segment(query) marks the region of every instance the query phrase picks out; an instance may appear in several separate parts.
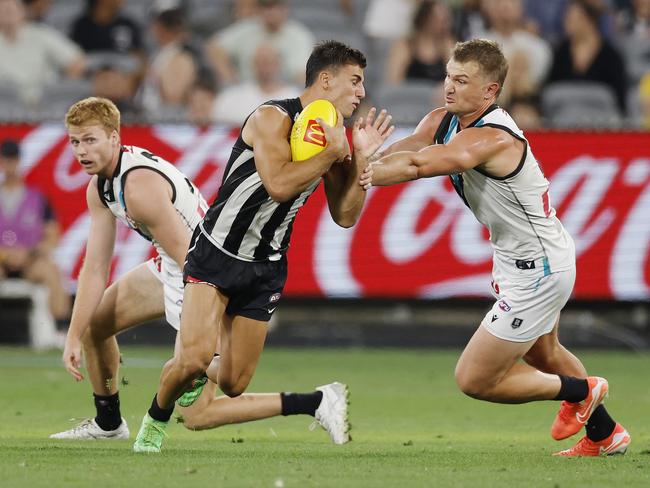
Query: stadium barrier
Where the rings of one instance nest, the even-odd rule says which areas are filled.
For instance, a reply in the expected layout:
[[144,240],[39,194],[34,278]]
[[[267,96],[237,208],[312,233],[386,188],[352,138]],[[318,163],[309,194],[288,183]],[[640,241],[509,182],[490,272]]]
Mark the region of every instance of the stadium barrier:
[[[290,273],[284,297],[288,300],[325,297],[341,299],[436,301],[471,297],[487,299],[490,292],[491,250],[486,232],[461,202],[446,178],[434,178],[391,187],[371,189],[361,222],[351,229],[339,229],[330,219],[323,191],[317,191],[297,216],[290,255]],[[527,134],[532,148],[551,184],[550,201],[576,242],[578,274],[573,297],[587,304],[605,301],[622,304],[633,303],[644,305],[650,297],[650,138],[646,134],[634,132],[540,132]],[[0,138],[13,137],[21,140],[23,148],[22,167],[28,182],[40,187],[48,196],[62,225],[63,236],[55,257],[74,291],[75,279],[81,264],[89,222],[84,193],[89,178],[74,160],[62,124],[0,126]],[[122,130],[122,142],[143,147],[179,166],[197,185],[209,201],[215,196],[238,129],[219,127],[199,129],[189,125],[156,125],[147,127],[127,127]],[[135,233],[119,228],[111,277],[116,278],[151,255],[150,245]],[[408,134],[413,129],[401,129],[392,138]]]

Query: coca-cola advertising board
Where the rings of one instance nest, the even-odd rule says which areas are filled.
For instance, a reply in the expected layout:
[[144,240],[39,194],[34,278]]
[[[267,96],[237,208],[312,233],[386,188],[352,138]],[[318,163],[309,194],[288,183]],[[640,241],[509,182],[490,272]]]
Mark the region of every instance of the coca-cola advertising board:
[[[340,229],[330,218],[323,190],[319,188],[297,216],[289,253],[289,278],[285,291],[288,296],[440,298],[490,295],[491,249],[486,232],[458,197],[445,176],[386,187],[370,189],[360,222],[351,229]],[[585,299],[646,300],[650,297],[650,135],[639,133],[540,132],[527,134],[533,151],[551,184],[549,201],[576,242],[578,272],[573,296]],[[73,287],[84,253],[89,224],[84,194],[89,178],[74,159],[62,124],[1,126],[0,139],[11,137],[22,141],[22,170],[28,183],[37,186],[48,196],[62,227],[62,238],[55,257]],[[186,125],[123,128],[123,143],[143,147],[177,165],[199,188],[210,202],[217,192],[237,130],[223,127],[200,129]],[[111,279],[115,279],[153,254],[151,246],[135,232],[119,227]],[[409,133],[411,129],[401,129],[393,135],[394,140]]]

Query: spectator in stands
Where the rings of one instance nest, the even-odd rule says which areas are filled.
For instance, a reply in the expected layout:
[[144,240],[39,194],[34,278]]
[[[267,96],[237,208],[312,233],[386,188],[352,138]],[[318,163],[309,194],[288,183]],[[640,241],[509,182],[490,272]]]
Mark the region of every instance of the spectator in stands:
[[187,118],[189,122],[197,126],[202,127],[210,125],[214,122],[215,104],[217,93],[217,85],[214,77],[204,73],[195,83],[190,92],[187,105]]
[[234,0],[232,7],[232,15],[233,21],[239,21],[247,18],[251,18],[255,16],[257,12],[257,0]]
[[461,4],[453,9],[453,27],[452,31],[455,37],[461,41],[482,37],[487,29],[486,20],[481,8],[481,0],[462,0]]
[[184,10],[180,4],[166,3],[160,2],[160,7],[154,9],[154,16],[151,26],[151,30],[157,45],[157,49],[152,56],[141,90],[141,104],[147,114],[153,116],[159,116],[168,109],[176,110],[183,107],[186,102],[191,88],[204,66],[201,50],[191,40],[186,28],[186,20]]
[[552,54],[551,48],[546,41],[526,29],[526,22],[522,0],[483,0],[483,10],[491,28],[485,33],[485,38],[498,42],[509,64],[509,72],[500,97],[500,103],[506,105],[512,99],[523,98],[538,92],[546,78],[551,64]]
[[134,58],[117,55],[108,55],[97,58],[90,57],[88,70],[92,84],[92,96],[107,98],[113,102],[119,109],[124,122],[130,122],[137,121],[141,114],[139,108],[134,100],[135,90],[135,74],[140,67]]
[[519,97],[511,100],[508,111],[517,124],[519,128],[525,131],[539,129],[542,127],[542,119],[539,107],[539,101],[537,97],[532,94],[526,97]]
[[563,81],[581,81],[600,82],[611,88],[617,99],[621,114],[625,114],[626,108],[627,78],[623,58],[617,49],[603,37],[599,29],[599,23],[602,10],[596,6],[598,4],[587,0],[570,0],[564,19],[564,28],[566,37],[555,50],[548,82]]
[[271,43],[280,54],[281,64],[281,76],[285,81],[304,84],[304,67],[316,40],[309,30],[301,24],[289,18],[289,8],[284,0],[258,0],[258,15],[252,18],[246,18],[237,22],[217,33],[207,43],[207,53],[219,81],[227,84],[237,81],[253,81],[254,77],[252,60],[258,46],[263,43]]
[[628,39],[637,39],[641,41],[650,41],[650,0],[632,0],[629,8],[621,10],[618,20],[619,26],[619,31],[622,36]]
[[535,27],[535,32],[550,43],[554,45],[562,39],[564,34],[562,23],[562,19],[568,2],[568,0],[546,0],[542,2],[538,0],[528,0],[524,2],[525,13],[525,17],[534,21]]
[[423,0],[415,11],[410,35],[394,42],[391,48],[386,68],[386,81],[393,84],[399,84],[405,81],[424,81],[439,82],[444,80],[446,71],[446,64],[450,56],[456,41],[451,32],[451,14],[449,9],[444,3],[433,0]]
[[4,178],[0,186],[0,278],[19,278],[45,285],[49,290],[49,300],[51,312],[55,319],[62,320],[69,317],[70,307],[70,298],[63,286],[60,273],[51,256],[58,239],[58,226],[52,211],[45,198],[39,191],[25,184],[19,171],[20,155],[19,145],[13,140],[7,139],[0,144],[0,167]]
[[35,22],[44,22],[46,15],[50,8],[52,4],[52,0],[22,0],[26,10],[26,16],[27,20]]
[[227,88],[218,95],[215,105],[214,119],[219,122],[241,126],[248,115],[265,101],[273,99],[284,99],[297,97],[301,91],[299,87],[283,82],[280,76],[281,59],[279,54],[272,44],[260,44],[256,50],[252,61],[254,81],[237,84]]
[[70,36],[86,53],[99,52],[108,52],[135,55],[144,60],[144,52],[140,26],[133,20],[120,11],[125,0],[86,0],[86,9],[73,23]]
[[19,88],[21,96],[25,102],[33,104],[38,103],[44,86],[49,83],[56,82],[59,77],[78,78],[84,73],[85,58],[81,49],[56,30],[41,24],[26,21],[24,4],[19,0],[0,0],[0,83],[13,83]]
[[397,40],[406,37],[410,30],[411,22],[419,0],[370,0],[367,8],[363,26],[364,33],[372,40]]

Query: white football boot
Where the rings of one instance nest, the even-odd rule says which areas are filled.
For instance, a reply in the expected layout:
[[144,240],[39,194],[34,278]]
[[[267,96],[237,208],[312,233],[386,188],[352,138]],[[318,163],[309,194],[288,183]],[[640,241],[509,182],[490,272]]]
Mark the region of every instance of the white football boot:
[[[322,428],[328,432],[332,440],[336,444],[345,444],[351,440],[349,432],[350,426],[348,419],[348,413],[349,393],[347,385],[337,382],[317,387],[316,390],[321,391],[323,395],[322,400],[315,413],[315,418],[317,422]],[[316,423],[311,426],[314,428]]]
[[129,430],[124,417],[121,423],[115,430],[106,431],[99,427],[94,418],[90,418],[83,421],[76,426],[69,430],[50,435],[50,438],[55,439],[86,440],[98,440],[125,439],[129,439]]

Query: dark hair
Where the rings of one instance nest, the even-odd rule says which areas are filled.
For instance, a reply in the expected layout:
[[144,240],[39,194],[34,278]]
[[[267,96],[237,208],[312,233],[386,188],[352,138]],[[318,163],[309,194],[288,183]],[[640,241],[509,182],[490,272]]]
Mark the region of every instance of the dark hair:
[[479,66],[483,74],[500,85],[497,95],[499,95],[503,86],[508,70],[508,63],[499,45],[494,41],[483,39],[473,39],[468,41],[456,43],[453,53],[453,59],[459,63],[476,62]]
[[414,31],[419,31],[423,28],[427,21],[427,20],[437,3],[435,0],[423,0],[419,5],[416,10],[415,14],[413,18],[412,25]]
[[185,11],[180,7],[178,8],[174,8],[161,11],[155,16],[155,20],[167,29],[174,31],[182,30],[185,26]]
[[336,70],[340,67],[346,65],[357,65],[362,68],[366,68],[366,57],[361,51],[334,40],[329,40],[320,42],[315,46],[306,64],[306,77],[305,86],[308,87],[314,84],[319,73],[325,70],[330,69]]
[[602,8],[596,3],[592,1],[586,0],[571,0],[568,5],[573,5],[577,6],[582,9],[589,21],[599,30],[601,16],[603,12]]

